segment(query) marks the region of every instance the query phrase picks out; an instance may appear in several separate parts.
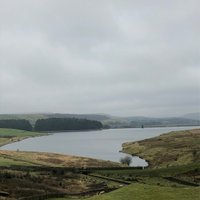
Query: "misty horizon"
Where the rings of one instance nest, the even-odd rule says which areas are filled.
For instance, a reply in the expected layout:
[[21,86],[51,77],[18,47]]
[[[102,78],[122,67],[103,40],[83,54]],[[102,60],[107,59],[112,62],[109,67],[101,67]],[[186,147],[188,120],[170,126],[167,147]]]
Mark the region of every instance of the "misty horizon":
[[53,115],[57,114],[64,115],[94,115],[104,116],[111,117],[111,118],[114,117],[125,118],[134,117],[138,118],[142,117],[149,118],[180,118],[184,117],[188,115],[196,115],[200,116],[200,112],[188,113],[186,113],[182,115],[167,116],[165,115],[155,116],[151,115],[153,116],[141,115],[132,115],[128,116],[124,115],[126,116],[120,115],[114,115],[106,113],[66,113],[50,112],[32,112],[28,113],[0,113],[0,115]]
[[0,1],[0,113],[4,114],[23,113],[73,113],[82,114],[89,113],[93,114],[104,113],[114,116],[176,117],[189,113],[200,112],[200,57],[199,53],[200,35],[199,21],[200,17],[199,7],[200,2],[194,0],[183,2],[177,0],[161,1],[142,1],[137,0],[131,1],[106,0],[99,1],[79,0],[75,1],[37,0],[25,1]]

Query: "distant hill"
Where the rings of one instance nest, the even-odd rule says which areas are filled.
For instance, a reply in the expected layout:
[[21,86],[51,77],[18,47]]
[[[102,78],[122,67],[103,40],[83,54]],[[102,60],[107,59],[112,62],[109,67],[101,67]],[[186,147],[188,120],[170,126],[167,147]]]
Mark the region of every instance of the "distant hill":
[[44,119],[49,118],[45,115],[47,114],[0,114],[0,120],[9,119],[23,119],[28,120],[31,124],[33,127],[35,123],[38,119]]
[[34,126],[36,121],[39,119],[60,118],[70,118],[83,119],[99,121],[104,125],[104,128],[128,128],[149,127],[155,127],[176,126],[200,126],[200,113],[194,113],[186,114],[180,117],[157,118],[141,116],[124,117],[112,116],[104,114],[72,114],[50,113],[40,113],[38,114],[14,114],[0,115],[0,120],[3,119],[24,119],[29,120],[32,126]]
[[189,113],[182,116],[183,118],[196,120],[200,120],[200,112],[195,112],[197,113]]
[[111,118],[107,115],[99,114],[64,114],[57,113],[53,114],[48,114],[44,115],[47,117],[54,118],[72,118],[83,119],[94,120],[101,121],[110,119]]
[[200,126],[200,120],[189,119],[181,117],[164,118],[160,118],[142,117],[130,117],[126,118],[121,118],[115,119],[117,118],[107,120],[103,122],[103,124],[111,127],[112,128],[131,128],[150,127],[161,127],[180,126]]

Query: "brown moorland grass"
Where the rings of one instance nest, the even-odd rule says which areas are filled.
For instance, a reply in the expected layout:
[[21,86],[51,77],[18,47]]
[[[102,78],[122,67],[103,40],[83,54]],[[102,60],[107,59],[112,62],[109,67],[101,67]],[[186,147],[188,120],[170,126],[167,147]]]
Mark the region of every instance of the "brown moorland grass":
[[101,160],[83,157],[74,156],[58,154],[53,153],[37,152],[31,152],[17,151],[13,151],[1,150],[0,153],[0,158],[9,159],[11,163],[14,161],[22,162],[26,163],[30,165],[42,165],[52,167],[75,167],[79,168],[86,167],[121,167],[120,163],[113,163],[115,162]]
[[170,166],[183,165],[192,163],[196,163],[200,162],[200,129],[192,129],[194,130],[178,131],[174,131],[169,133],[163,134],[160,136],[135,142],[130,142],[122,144],[123,152],[133,155],[138,155],[148,161],[151,167],[155,168],[156,167],[166,167]]

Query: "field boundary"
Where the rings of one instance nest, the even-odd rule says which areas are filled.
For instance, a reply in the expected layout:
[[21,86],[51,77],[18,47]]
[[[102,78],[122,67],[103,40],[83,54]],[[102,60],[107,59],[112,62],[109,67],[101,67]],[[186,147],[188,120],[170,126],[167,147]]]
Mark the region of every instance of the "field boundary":
[[163,177],[164,179],[174,182],[178,183],[183,185],[192,186],[198,187],[199,185],[199,184],[191,182],[184,180],[174,177],[170,177],[172,176],[168,177]]

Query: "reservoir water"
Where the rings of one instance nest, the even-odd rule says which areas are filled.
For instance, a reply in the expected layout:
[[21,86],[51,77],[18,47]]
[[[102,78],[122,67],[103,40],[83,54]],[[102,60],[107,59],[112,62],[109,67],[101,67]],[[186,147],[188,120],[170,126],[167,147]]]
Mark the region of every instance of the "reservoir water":
[[[199,127],[160,127],[158,128],[139,128],[117,129],[111,129],[95,131],[91,131],[83,132],[79,131],[75,132],[64,132],[54,133],[46,136],[30,138],[26,139],[22,141],[6,145],[0,148],[2,150],[17,150],[24,151],[47,152],[58,153],[72,155],[88,157],[119,162],[120,158],[124,157],[124,154],[119,152],[122,148],[121,145],[125,142],[136,141],[153,137],[165,133],[172,131],[179,130],[186,130]],[[148,165],[146,161],[137,157],[133,157],[132,166],[146,166]]]

